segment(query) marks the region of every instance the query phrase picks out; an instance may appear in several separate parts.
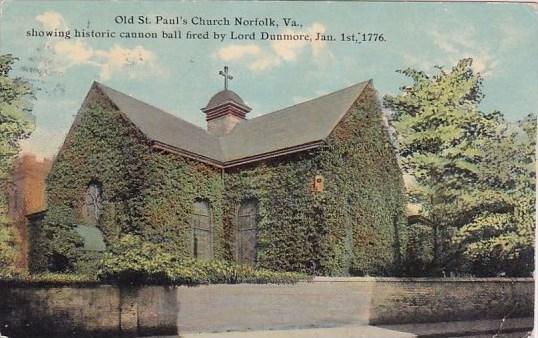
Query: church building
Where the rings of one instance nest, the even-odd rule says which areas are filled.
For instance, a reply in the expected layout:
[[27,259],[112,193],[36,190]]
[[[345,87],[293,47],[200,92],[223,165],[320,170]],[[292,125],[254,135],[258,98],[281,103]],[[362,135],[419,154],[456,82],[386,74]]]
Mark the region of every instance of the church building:
[[228,81],[232,79],[226,66],[220,73],[225,79],[225,89],[215,94],[201,110],[207,120],[207,128],[201,128],[151,105],[97,82],[93,83],[53,164],[47,179],[47,209],[43,217],[31,224],[30,266],[33,271],[52,270],[92,271],[99,256],[125,234],[138,235],[181,257],[229,260],[275,270],[298,271],[321,275],[391,275],[398,270],[405,245],[405,200],[402,176],[376,91],[371,80],[359,83],[323,96],[254,118],[248,118],[251,109],[238,94],[228,88]]

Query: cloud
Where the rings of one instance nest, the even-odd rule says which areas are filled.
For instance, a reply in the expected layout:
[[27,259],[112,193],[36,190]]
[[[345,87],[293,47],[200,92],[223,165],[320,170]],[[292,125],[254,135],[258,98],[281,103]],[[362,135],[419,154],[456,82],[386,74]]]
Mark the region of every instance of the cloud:
[[[277,56],[286,61],[295,61],[299,53],[301,53],[304,48],[307,44],[310,44],[313,56],[318,57],[321,51],[325,46],[326,42],[319,40],[315,40],[310,42],[303,40],[277,40],[271,42],[271,47],[273,51]],[[303,32],[290,30],[284,31],[283,34],[291,34],[306,33],[311,36],[315,36],[319,33],[325,33],[326,29],[321,23],[314,23]]]
[[[113,74],[121,72],[128,75],[129,78],[134,79],[158,75],[163,75],[163,71],[157,61],[157,55],[141,46],[136,46],[132,48],[128,48],[115,44],[108,49],[93,49],[86,41],[77,39],[68,39],[60,40],[51,38],[46,43],[46,49],[50,55],[43,56],[39,65],[40,73],[48,75],[55,73],[63,74],[72,67],[81,65],[94,67],[98,69],[100,80],[107,80],[111,78]],[[63,30],[67,29],[66,22],[60,13],[49,11],[36,16],[36,20],[40,23],[45,30]]]
[[404,62],[407,66],[414,67],[424,71],[432,71],[435,65],[442,66],[453,66],[461,59],[469,57],[473,59],[472,69],[485,77],[491,77],[499,74],[499,59],[495,56],[499,53],[494,47],[479,39],[475,30],[471,27],[466,27],[465,30],[454,29],[452,30],[431,30],[428,34],[432,39],[433,44],[443,53],[439,56],[431,58],[426,58],[420,54],[407,52],[403,52],[402,55]]
[[270,55],[261,55],[249,64],[248,68],[253,71],[256,72],[260,72],[271,69],[272,68],[279,65],[281,63],[281,59],[273,55],[269,54]]
[[416,54],[408,52],[403,52],[402,54],[404,67],[414,67],[420,70],[425,71],[430,71],[432,70],[434,65],[440,65],[443,63],[440,61],[435,61],[418,56],[416,56]]
[[489,77],[493,75],[498,68],[499,61],[495,57],[491,47],[485,44],[476,37],[476,33],[474,29],[468,27],[464,30],[448,31],[431,30],[430,34],[434,42],[444,53],[444,57],[437,61],[439,65],[455,65],[461,58],[471,57],[473,60],[472,68],[475,72],[479,72],[482,76]]
[[60,13],[53,11],[48,11],[36,16],[36,20],[42,25],[44,29],[51,30],[65,30],[68,28],[66,23],[63,17]]
[[[245,44],[241,45],[235,44],[230,45],[221,48],[215,53],[215,57],[224,61],[246,61],[249,69],[255,72],[261,72],[269,70],[285,62],[295,62],[302,53],[309,47],[312,55],[313,59],[319,58],[326,43],[322,41],[288,40],[275,40],[270,42],[268,47],[262,48],[258,45],[254,44]],[[315,23],[303,30],[292,30],[290,29],[280,32],[280,34],[309,34],[315,37],[317,33],[323,33],[327,30],[321,23]]]
[[115,44],[109,51],[99,50],[93,52],[101,62],[97,62],[100,69],[100,77],[105,80],[110,79],[113,73],[129,69],[129,78],[142,78],[149,74],[142,70],[141,67],[152,72],[162,73],[156,62],[157,57],[154,53],[145,49],[141,46],[137,46],[133,48],[125,48]]
[[246,45],[232,45],[222,48],[217,51],[217,57],[224,61],[228,61],[240,59],[246,56],[253,55],[258,55],[261,53],[261,49],[257,45],[251,44]]
[[273,67],[280,63],[280,59],[274,55],[265,53],[258,45],[253,44],[239,45],[233,44],[219,49],[215,55],[218,59],[225,61],[238,61],[249,57],[251,61],[248,67],[254,71],[262,71]]
[[406,66],[414,67],[427,72],[432,72],[435,65],[442,66],[451,66],[456,64],[459,60],[469,57],[473,59],[472,69],[485,77],[499,76],[500,68],[499,50],[507,46],[514,43],[516,34],[511,30],[502,28],[500,29],[506,31],[498,37],[500,41],[505,41],[505,44],[500,44],[493,46],[486,40],[480,39],[476,31],[473,27],[465,27],[465,29],[456,29],[448,30],[434,29],[428,32],[434,46],[438,47],[439,56],[433,57],[426,57],[408,52],[401,53]]
[[475,72],[480,72],[483,76],[487,76],[491,77],[498,70],[499,60],[497,59],[486,50],[479,50],[474,53],[472,67]]
[[57,55],[61,55],[68,66],[89,63],[94,53],[92,49],[87,46],[86,44],[79,40],[75,41],[62,40],[53,43],[50,47]]

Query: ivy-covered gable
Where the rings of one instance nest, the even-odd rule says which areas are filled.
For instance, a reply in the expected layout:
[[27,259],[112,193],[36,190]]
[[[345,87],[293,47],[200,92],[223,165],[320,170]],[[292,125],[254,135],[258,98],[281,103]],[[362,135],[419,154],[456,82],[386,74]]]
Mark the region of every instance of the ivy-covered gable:
[[356,100],[335,128],[323,146],[313,150],[292,154],[253,164],[227,169],[225,177],[225,196],[224,225],[230,256],[237,257],[240,253],[238,208],[243,200],[254,199],[258,200],[257,249],[256,265],[277,270],[289,270],[328,275],[368,274],[387,275],[394,273],[399,267],[399,260],[405,240],[404,228],[405,220],[405,201],[401,173],[382,118],[382,111],[375,91],[370,84]]
[[[31,261],[33,270],[54,269],[62,270],[77,269],[77,262],[85,261],[84,256],[94,256],[98,253],[82,251],[81,239],[73,230],[76,224],[95,226],[102,232],[106,245],[116,239],[120,232],[138,232],[142,231],[143,197],[148,172],[145,163],[150,154],[150,149],[146,139],[135,126],[131,124],[100,90],[94,85],[87,96],[63,145],[53,164],[51,171],[47,179],[47,200],[48,210],[40,234],[50,240],[32,239],[33,245]],[[88,203],[87,190],[91,185],[98,187],[102,200],[100,216],[97,222],[90,222],[85,215],[85,204]],[[55,262],[53,256],[66,263]]]
[[383,118],[383,113],[375,88],[370,84],[365,89],[328,138],[323,160],[323,172],[327,175],[326,186],[328,197],[326,207],[326,226],[333,230],[325,243],[333,252],[335,270],[348,271],[354,275],[390,275],[398,272],[406,240],[405,230],[406,218],[405,209],[406,201],[402,175],[397,159],[396,153],[390,139],[388,127]]

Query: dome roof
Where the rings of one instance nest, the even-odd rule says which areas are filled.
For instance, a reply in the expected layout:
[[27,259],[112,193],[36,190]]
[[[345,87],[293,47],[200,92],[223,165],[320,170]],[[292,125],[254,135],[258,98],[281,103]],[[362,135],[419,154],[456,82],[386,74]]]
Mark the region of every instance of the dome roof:
[[230,101],[243,106],[247,106],[246,105],[239,95],[234,92],[230,90],[222,90],[213,96],[209,101],[205,109],[213,108]]

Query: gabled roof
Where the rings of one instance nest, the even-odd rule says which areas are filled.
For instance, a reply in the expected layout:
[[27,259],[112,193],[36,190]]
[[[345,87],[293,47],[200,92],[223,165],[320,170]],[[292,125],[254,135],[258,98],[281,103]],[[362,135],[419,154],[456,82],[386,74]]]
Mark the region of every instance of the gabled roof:
[[117,106],[120,111],[150,139],[163,148],[193,156],[199,156],[208,161],[220,166],[229,166],[296,151],[300,151],[318,146],[325,140],[362,92],[370,81],[365,81],[329,94],[239,123],[229,134],[218,137],[199,127],[155,107],[99,83],[94,84]]
[[191,153],[201,155],[213,160],[222,161],[223,156],[219,142],[216,136],[210,134],[205,130],[195,125],[153,106],[101,84],[96,82],[95,84],[118,108],[122,113],[150,139]]
[[231,161],[279,150],[325,140],[365,88],[368,82],[363,82],[341,90],[292,106],[239,123],[230,133],[221,137],[222,150],[226,157],[227,161]]

